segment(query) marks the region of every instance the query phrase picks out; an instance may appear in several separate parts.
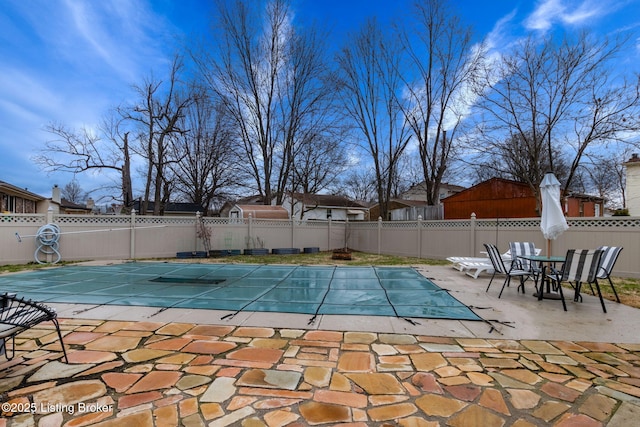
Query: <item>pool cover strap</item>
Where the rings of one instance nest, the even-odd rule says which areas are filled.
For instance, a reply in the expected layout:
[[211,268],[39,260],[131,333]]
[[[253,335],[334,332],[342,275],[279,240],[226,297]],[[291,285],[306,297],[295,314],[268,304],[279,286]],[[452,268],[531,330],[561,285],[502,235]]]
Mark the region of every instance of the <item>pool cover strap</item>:
[[322,299],[315,312],[308,322],[308,326],[315,322],[315,320],[317,317],[321,307],[322,307],[328,294],[331,289],[331,284],[335,275],[335,268],[332,272],[331,276],[331,280],[329,282],[327,289],[324,294]]
[[383,285],[378,273],[375,269],[374,271],[378,279],[380,286],[383,290],[385,294],[385,296],[388,302],[395,314],[396,318],[401,318],[410,323],[413,325],[419,325],[420,323],[411,319],[407,317],[399,316],[399,315],[394,305],[390,299],[387,290]]

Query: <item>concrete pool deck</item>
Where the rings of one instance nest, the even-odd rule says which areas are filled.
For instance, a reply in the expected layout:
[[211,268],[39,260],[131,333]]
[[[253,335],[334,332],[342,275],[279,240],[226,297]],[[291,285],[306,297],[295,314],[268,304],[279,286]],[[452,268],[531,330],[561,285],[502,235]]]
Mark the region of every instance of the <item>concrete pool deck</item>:
[[61,348],[52,324],[41,324],[16,338],[16,357],[11,361],[0,358],[0,389],[3,405],[0,427],[17,425],[68,426],[274,426],[335,425],[352,426],[578,426],[634,426],[640,414],[640,335],[634,330],[640,322],[640,310],[606,301],[608,313],[603,313],[598,299],[586,294],[582,303],[567,301],[568,311],[564,313],[560,301],[538,301],[530,294],[517,294],[515,286],[505,290],[501,299],[497,298],[501,282],[485,293],[488,277],[474,280],[446,266],[417,266],[421,272],[490,322],[417,319],[418,326],[401,319],[375,316],[320,316],[314,324],[307,325],[310,316],[275,313],[240,313],[227,321],[219,318],[229,312],[171,309],[158,312],[158,308],[52,304],[58,311],[70,363],[63,363]]

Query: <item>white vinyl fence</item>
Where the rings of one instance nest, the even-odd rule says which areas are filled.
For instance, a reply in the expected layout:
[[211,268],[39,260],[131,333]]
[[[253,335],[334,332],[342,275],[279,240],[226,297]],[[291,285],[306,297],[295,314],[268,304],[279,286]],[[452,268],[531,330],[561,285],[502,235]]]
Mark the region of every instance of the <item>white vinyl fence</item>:
[[[378,221],[364,222],[234,219],[192,216],[188,217],[154,216],[63,215],[45,214],[0,214],[0,264],[19,264],[33,262],[37,246],[35,236],[41,226],[52,222],[60,228],[59,251],[63,260],[92,260],[170,258],[181,252],[204,251],[204,241],[198,237],[198,222],[202,221],[206,229],[210,231],[210,250],[241,250],[251,248],[296,248],[317,247],[322,251],[348,246],[352,249],[365,252],[437,259],[443,259],[449,256],[482,256],[483,243],[494,243],[502,251],[507,250],[509,241],[531,241],[546,254],[547,246],[539,227],[539,218],[524,219],[458,220]],[[551,244],[552,255],[564,255],[569,248],[593,248],[603,245],[624,247],[613,274],[629,277],[640,277],[640,217],[608,217],[604,218],[568,218],[569,229]]]

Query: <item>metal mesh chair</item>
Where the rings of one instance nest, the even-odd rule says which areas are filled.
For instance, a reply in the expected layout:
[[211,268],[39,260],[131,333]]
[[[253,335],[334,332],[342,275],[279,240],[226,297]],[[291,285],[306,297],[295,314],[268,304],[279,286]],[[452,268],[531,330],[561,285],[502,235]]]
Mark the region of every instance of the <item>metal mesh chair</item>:
[[519,277],[520,283],[518,289],[522,288],[522,292],[525,293],[524,283],[526,279],[532,276],[531,272],[517,268],[518,264],[513,262],[509,263],[510,267],[507,267],[496,246],[492,244],[484,244],[492,264],[494,268],[494,272],[488,285],[486,291],[488,291],[496,274],[504,274],[506,277],[498,297],[500,298],[505,287],[509,285],[512,277]]
[[[620,303],[620,300],[613,284],[610,276],[617,260],[619,255],[623,248],[621,247],[601,246],[597,249],[603,251],[601,258],[600,265],[596,277],[599,279],[607,279],[614,293],[617,302]],[[592,286],[591,288],[592,294],[596,295],[594,294]]]
[[[15,294],[6,293],[0,297],[0,354],[4,353],[8,359],[12,359],[15,353],[15,336],[20,333],[42,322],[48,321],[52,321],[56,329],[64,355],[65,360],[68,364],[68,360],[55,310],[43,304],[22,298],[17,297]],[[8,339],[12,339],[11,354],[10,355],[6,345]]]
[[567,250],[565,261],[560,271],[556,271],[546,276],[556,283],[561,296],[564,310],[566,311],[566,305],[562,291],[561,283],[566,282],[572,285],[575,291],[574,301],[581,300],[580,292],[582,284],[586,283],[590,285],[595,284],[604,313],[606,310],[598,282],[597,277],[603,251],[599,249],[586,249],[582,250],[574,249]]

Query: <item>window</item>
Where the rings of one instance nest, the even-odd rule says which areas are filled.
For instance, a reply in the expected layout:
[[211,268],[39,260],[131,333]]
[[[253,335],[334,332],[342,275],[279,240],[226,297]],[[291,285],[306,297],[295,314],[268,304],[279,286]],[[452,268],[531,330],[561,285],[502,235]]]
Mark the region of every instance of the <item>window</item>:
[[10,195],[5,194],[3,195],[2,196],[2,211],[8,213],[16,213],[16,199],[14,196],[10,196]]
[[332,209],[326,209],[326,215],[327,219],[330,219],[332,216]]

